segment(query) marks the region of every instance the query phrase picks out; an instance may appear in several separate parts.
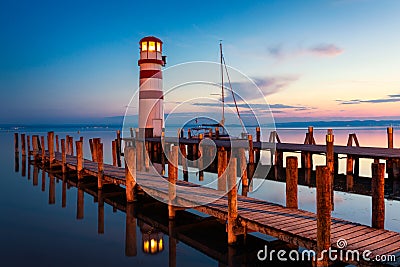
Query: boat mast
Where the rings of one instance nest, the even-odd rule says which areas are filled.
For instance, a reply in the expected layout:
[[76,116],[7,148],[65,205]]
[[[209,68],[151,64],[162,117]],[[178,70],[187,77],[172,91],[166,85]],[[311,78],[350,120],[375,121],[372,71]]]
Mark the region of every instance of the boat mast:
[[224,120],[225,122],[224,113],[224,78],[223,65],[223,61],[222,44],[222,40],[220,40],[220,57],[221,75],[221,92],[222,110],[222,118],[220,123],[222,127],[223,125],[224,127]]

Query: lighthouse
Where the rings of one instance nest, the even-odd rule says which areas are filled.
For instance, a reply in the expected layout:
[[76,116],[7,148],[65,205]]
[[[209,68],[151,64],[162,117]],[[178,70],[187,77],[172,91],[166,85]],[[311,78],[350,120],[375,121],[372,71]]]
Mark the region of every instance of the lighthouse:
[[163,44],[161,40],[153,36],[149,36],[141,39],[139,43],[140,45],[140,59],[137,61],[140,68],[139,95],[139,133],[141,137],[160,137],[164,126],[163,92],[162,72],[162,68],[166,63],[166,56],[162,56],[162,48]]

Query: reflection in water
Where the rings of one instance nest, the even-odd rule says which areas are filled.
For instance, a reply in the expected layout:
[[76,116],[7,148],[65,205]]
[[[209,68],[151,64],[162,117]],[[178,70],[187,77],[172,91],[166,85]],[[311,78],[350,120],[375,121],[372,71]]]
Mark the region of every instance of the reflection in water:
[[66,199],[67,199],[66,195],[67,183],[66,179],[66,175],[64,172],[62,175],[62,208],[65,208],[66,206]]
[[139,227],[142,234],[142,251],[147,254],[156,254],[164,250],[163,241],[163,233],[159,231],[155,228],[141,221],[139,221]]
[[38,175],[39,169],[38,167],[34,165],[33,178],[33,186],[37,186],[38,184]]
[[[26,166],[27,168],[26,164],[27,164],[26,156],[22,156],[22,168],[21,173],[23,177],[26,177]],[[29,177],[28,178],[29,180]]]
[[82,188],[78,188],[77,197],[77,214],[76,218],[79,220],[84,218],[84,190]]
[[137,254],[136,235],[136,219],[134,216],[134,203],[127,203],[126,208],[126,225],[125,246],[125,255],[129,257],[138,255]]
[[54,175],[50,174],[49,175],[49,203],[50,205],[55,204],[55,179]]
[[41,189],[43,193],[45,190],[45,185],[46,181],[45,177],[46,179],[45,174],[45,172],[42,168],[41,173],[42,171],[41,184],[42,186]]
[[100,188],[98,191],[98,234],[104,234],[104,200],[102,195],[102,191]]

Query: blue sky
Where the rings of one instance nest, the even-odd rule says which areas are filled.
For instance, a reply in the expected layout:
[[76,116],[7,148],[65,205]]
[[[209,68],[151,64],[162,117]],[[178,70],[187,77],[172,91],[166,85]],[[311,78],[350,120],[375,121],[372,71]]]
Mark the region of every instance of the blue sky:
[[287,1],[162,1],[43,1],[1,1],[0,3],[0,123],[55,122],[74,122],[97,118],[123,115],[131,97],[138,88],[138,42],[143,36],[154,35],[164,40],[164,52],[168,57],[168,66],[195,60],[218,61],[218,43],[222,38],[227,64],[245,73],[259,85],[278,120],[348,119],[355,118],[399,118],[398,111],[400,99],[400,80],[398,72],[400,68],[400,36],[397,31],[400,24],[400,0],[323,0]]

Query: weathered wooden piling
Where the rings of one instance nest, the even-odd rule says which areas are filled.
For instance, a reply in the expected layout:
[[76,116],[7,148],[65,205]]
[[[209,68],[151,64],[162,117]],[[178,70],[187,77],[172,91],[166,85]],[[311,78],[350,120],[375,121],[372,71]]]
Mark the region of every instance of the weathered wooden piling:
[[135,197],[136,177],[136,157],[135,148],[133,147],[126,147],[124,152],[125,164],[126,186],[126,196],[127,202],[131,202],[135,201]]
[[99,161],[98,156],[99,158],[98,153],[98,147],[101,142],[101,139],[99,138],[93,138],[92,143],[92,147],[93,151],[92,154],[92,158],[94,162],[98,162]]
[[253,142],[253,138],[251,134],[248,134],[248,139],[249,149],[248,153],[249,151],[249,162],[250,164],[254,164],[255,160],[254,162],[254,155]]
[[290,208],[294,208],[297,209],[298,207],[298,161],[297,157],[291,156],[286,158],[286,207]]
[[116,148],[117,158],[117,166],[120,167],[121,167],[121,144],[122,146],[121,137],[121,131],[119,130],[117,130]]
[[218,141],[219,137],[219,127],[216,127],[215,130],[215,139],[217,139]]
[[353,174],[353,158],[351,155],[347,155],[346,166],[346,187],[347,191],[349,191],[353,190],[354,181]]
[[[140,172],[143,170],[143,142],[138,140],[136,142],[136,153],[137,167],[137,171]],[[164,148],[165,150],[165,147]]]
[[117,152],[116,141],[114,141],[116,140],[112,141],[112,162],[113,166],[117,166]]
[[190,128],[187,130],[188,134],[188,139],[191,139],[192,137]]
[[26,156],[26,143],[25,134],[21,134],[21,148],[22,156]]
[[218,148],[218,182],[217,184],[218,190],[225,191],[226,191],[227,186],[226,183],[226,176],[225,172],[227,167],[227,151],[222,147],[223,148]]
[[371,167],[372,169],[371,193],[372,197],[372,227],[380,229],[384,229],[385,215],[384,189],[384,183],[385,163],[372,163]]
[[54,143],[54,132],[48,132],[47,139],[48,143],[49,159],[49,163],[51,169],[55,160]]
[[181,155],[181,163],[183,171],[183,176],[185,181],[189,180],[188,179],[188,171],[187,160],[186,149],[186,145],[181,143],[179,144]]
[[205,156],[204,149],[204,142],[202,145],[201,143],[203,139],[203,134],[199,134],[199,143],[197,147],[198,147],[197,152],[198,165],[199,175],[199,181],[203,181],[204,179],[204,173],[203,171],[204,167],[203,162],[204,164],[204,154]]
[[240,175],[243,187],[248,187],[249,185],[249,180],[247,174],[247,162],[245,154],[245,149],[243,148],[239,148],[238,152],[239,156],[239,162],[240,166],[239,171],[240,169]]
[[73,157],[74,153],[74,144],[73,137],[71,136],[69,136],[69,147],[70,155],[72,155]]
[[173,146],[169,154],[168,169],[168,175],[169,187],[168,185],[169,193],[169,198],[168,209],[169,219],[173,219],[175,218],[175,214],[176,212],[174,208],[174,204],[176,197],[176,184],[178,176],[178,146]]
[[34,161],[37,161],[38,157],[39,145],[38,143],[39,139],[37,135],[33,135],[32,138],[32,148],[33,148],[32,152]]
[[18,133],[14,133],[14,146],[15,154],[19,154],[19,142],[18,137],[19,139]]
[[[393,127],[388,127],[387,130],[387,138],[388,148],[393,148],[394,143],[393,138]],[[389,158],[386,162],[386,170],[388,174],[388,178],[390,179],[393,179],[394,176],[393,171],[393,161],[390,159]]]
[[334,145],[334,137],[332,129],[328,129],[326,137],[326,165],[329,170],[330,174],[330,183],[332,187],[331,191],[331,207],[333,211],[334,209],[334,189],[333,191],[334,183],[334,175],[335,173],[334,168],[335,164]]
[[227,225],[228,239],[228,245],[234,245],[237,241],[237,237],[235,234],[235,228],[237,224],[238,213],[237,200],[236,171],[237,173],[237,159],[232,157],[229,162],[227,174],[228,192],[228,221]]
[[65,173],[67,169],[66,162],[66,148],[65,139],[61,139],[61,145],[62,161],[62,173]]
[[41,150],[41,161],[44,166],[45,163],[45,140],[44,136],[41,136],[42,149]]
[[83,157],[83,143],[80,141],[76,141],[76,145],[77,169],[78,180],[83,178],[83,170],[84,166]]
[[[259,163],[259,162],[261,158],[261,150],[258,148],[254,149],[255,151],[255,162],[258,163]],[[256,127],[256,142],[261,142],[261,132],[260,127]]]
[[59,136],[57,135],[55,135],[56,145],[56,152],[60,152],[59,147]]
[[102,189],[103,185],[104,173],[104,158],[103,143],[99,143],[97,146],[96,150],[98,171],[97,177],[98,181],[98,189]]
[[28,158],[30,156],[31,152],[31,139],[29,135],[27,135],[27,152]]
[[[317,193],[316,197],[317,207],[317,255],[319,259],[322,256],[321,253],[324,250],[328,251],[330,247],[331,213],[331,192],[332,188],[331,183],[331,172],[329,168],[325,166],[316,166],[316,189]],[[316,265],[319,266],[328,266],[328,253],[324,253],[322,260],[317,260]]]

